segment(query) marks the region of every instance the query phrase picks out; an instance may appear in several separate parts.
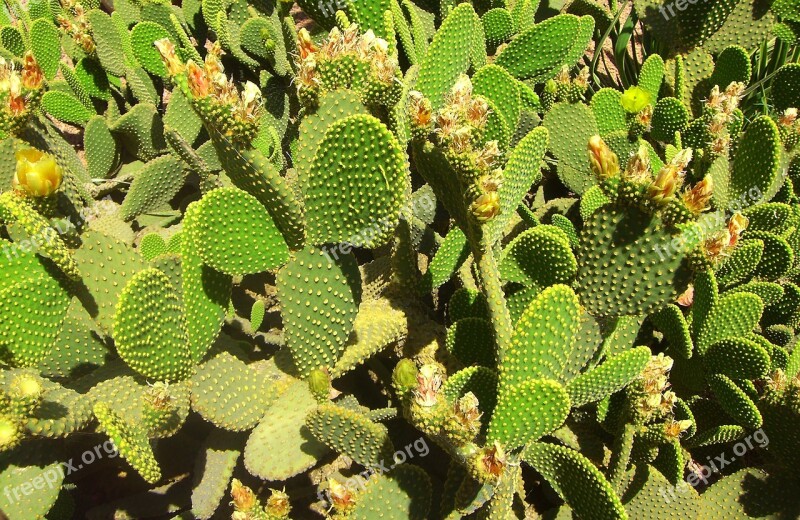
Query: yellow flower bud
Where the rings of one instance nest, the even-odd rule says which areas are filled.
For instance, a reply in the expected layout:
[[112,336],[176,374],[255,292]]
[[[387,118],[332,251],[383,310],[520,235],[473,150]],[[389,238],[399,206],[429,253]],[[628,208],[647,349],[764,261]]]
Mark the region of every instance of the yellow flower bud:
[[495,218],[500,212],[500,202],[498,192],[490,192],[482,195],[471,204],[471,212],[478,222],[483,223],[487,222]]
[[51,195],[58,190],[62,182],[63,174],[62,169],[51,155],[32,148],[16,151],[17,166],[13,184],[16,189],[36,197],[43,197]]
[[588,145],[590,164],[593,171],[598,178],[602,180],[617,176],[620,172],[618,157],[608,146],[598,134],[590,138]]

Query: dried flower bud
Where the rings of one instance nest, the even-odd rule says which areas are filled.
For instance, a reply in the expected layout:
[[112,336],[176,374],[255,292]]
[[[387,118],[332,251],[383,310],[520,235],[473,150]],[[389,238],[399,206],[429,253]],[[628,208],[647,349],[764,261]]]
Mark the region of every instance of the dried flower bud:
[[479,406],[479,402],[476,396],[471,392],[467,392],[464,396],[457,400],[454,406],[454,413],[457,419],[465,426],[471,430],[477,431],[480,427],[480,419],[482,415],[478,407]]
[[682,433],[689,429],[692,425],[692,420],[681,420],[679,421],[671,420],[664,425],[665,431],[666,436],[673,439],[679,439]]
[[25,53],[21,75],[22,85],[26,88],[32,90],[38,89],[41,85],[44,79],[43,73],[32,53],[30,51]]
[[317,52],[318,49],[312,40],[310,34],[307,29],[301,28],[298,32],[298,52],[301,61]]
[[449,97],[449,103],[456,106],[461,107],[467,106],[468,102],[472,99],[473,86],[470,78],[466,75],[461,75],[451,90]]
[[797,119],[798,115],[798,110],[795,108],[787,108],[784,112],[779,119],[779,122],[782,126],[789,127],[793,125]]
[[729,233],[729,241],[727,246],[732,248],[737,245],[742,233],[746,230],[749,224],[749,219],[740,213],[736,213],[730,217],[727,228]]
[[486,145],[477,154],[475,161],[477,167],[482,170],[488,170],[492,169],[502,154],[498,145],[498,141],[493,140],[486,143]]
[[331,478],[328,481],[329,496],[333,506],[338,512],[346,512],[350,510],[355,503],[355,500],[353,494],[349,488],[336,480]]
[[265,510],[270,517],[276,519],[288,519],[291,508],[288,495],[284,491],[272,489],[271,494],[266,503]]
[[210,92],[210,82],[206,75],[205,70],[192,60],[190,59],[186,65],[187,75],[189,88],[193,96],[197,98],[204,98],[208,96]]
[[693,304],[694,294],[694,287],[691,283],[684,292],[684,293],[679,296],[677,300],[678,305],[685,307],[689,307]]
[[481,97],[471,99],[467,106],[466,115],[468,122],[473,126],[480,129],[486,125],[488,121],[489,110],[488,103]]
[[484,450],[481,456],[481,469],[488,475],[497,479],[502,475],[508,463],[507,456],[499,442],[495,441],[494,445]]
[[438,392],[442,382],[442,377],[439,368],[435,365],[431,364],[427,364],[419,369],[417,376],[417,387],[415,391],[415,397],[416,401],[420,406],[429,407],[436,405],[438,400]]
[[712,176],[708,175],[693,187],[684,192],[682,199],[689,210],[696,215],[708,210],[710,201],[713,194],[713,181]]
[[183,71],[185,67],[181,60],[177,57],[174,44],[167,38],[154,41],[154,45],[161,55],[169,75],[172,76],[179,74]]
[[458,154],[467,152],[471,149],[472,137],[472,129],[467,126],[456,129],[451,135],[452,143],[452,151]]
[[651,178],[650,167],[650,161],[649,152],[646,146],[642,145],[638,150],[630,159],[624,173],[624,177],[632,181],[641,183],[649,181]]
[[237,512],[248,512],[258,505],[256,496],[250,488],[242,484],[240,480],[233,478],[231,485],[232,506],[233,505]]
[[426,127],[430,124],[432,117],[432,108],[430,100],[425,97],[421,92],[415,91],[411,91],[409,94],[409,107],[412,123],[417,126],[422,127]]

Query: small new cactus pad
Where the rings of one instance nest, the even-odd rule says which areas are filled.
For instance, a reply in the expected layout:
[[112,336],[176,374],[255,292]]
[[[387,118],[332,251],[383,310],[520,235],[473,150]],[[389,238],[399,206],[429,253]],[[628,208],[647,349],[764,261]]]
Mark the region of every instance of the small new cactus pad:
[[306,419],[306,425],[314,436],[333,450],[345,454],[359,464],[366,466],[374,466],[387,465],[393,460],[394,449],[385,426],[373,422],[359,413],[333,404],[322,404],[309,414]]
[[709,378],[709,384],[718,400],[721,407],[735,420],[743,426],[749,429],[756,429],[760,428],[763,422],[762,416],[755,404],[747,394],[732,380],[726,376],[721,374],[715,374]]
[[192,409],[199,413],[205,419],[221,428],[232,431],[243,431],[253,428],[263,416],[267,408],[277,396],[277,390],[270,381],[263,377],[254,369],[227,352],[222,352],[199,367],[191,380],[192,392],[191,401]]
[[431,289],[436,289],[451,279],[453,275],[464,263],[470,255],[469,245],[466,237],[461,229],[457,227],[453,227],[448,233],[437,251],[428,268],[427,275]]
[[592,402],[598,401],[623,388],[641,374],[650,359],[651,353],[649,348],[641,346],[610,357],[601,365],[578,376],[567,384],[567,389],[572,405],[576,407]]
[[[562,425],[570,411],[570,402],[568,394],[562,385],[552,380],[530,379],[516,384],[504,382],[501,375],[498,400],[491,419],[487,436],[487,443],[500,442],[505,449],[513,450],[552,432]],[[528,414],[521,413],[522,410],[529,410]]]
[[[581,232],[577,253],[578,267],[578,290],[582,303],[590,314],[602,316],[636,315],[652,311],[665,304],[676,299],[687,287],[691,275],[685,257],[684,242],[679,236],[673,236],[665,227],[658,217],[652,217],[637,209],[616,209],[605,207],[590,216]],[[677,247],[672,246],[677,238]]]
[[747,335],[755,328],[762,314],[764,306],[762,300],[754,294],[744,292],[724,295],[712,305],[702,323],[693,322],[696,338],[695,345],[698,353],[704,354],[711,345],[726,339]]
[[166,155],[153,160],[144,165],[137,173],[120,210],[120,216],[125,220],[130,220],[141,214],[151,211],[170,201],[183,185],[186,174],[180,161],[171,155]]
[[430,517],[432,495],[430,478],[424,470],[417,466],[407,465],[399,465],[387,473],[376,475],[369,479],[364,487],[363,493],[359,494],[354,507],[347,518],[351,520],[368,520],[379,517],[389,520],[424,520]]
[[330,451],[326,445],[316,439],[305,425],[306,418],[317,406],[317,402],[305,382],[294,381],[280,398],[267,408],[261,420],[251,433],[244,450],[244,465],[250,473],[265,480],[274,481],[283,481],[301,473],[314,465]]
[[237,188],[223,188],[213,190],[196,203],[198,207],[190,213],[191,219],[187,218],[184,225],[186,232],[192,234],[194,242],[197,246],[196,254],[200,255],[205,265],[227,274],[237,276],[265,271],[278,268],[288,260],[289,252],[286,243],[266,210],[256,198]]
[[368,115],[353,115],[330,125],[314,156],[310,174],[303,188],[307,226],[307,236],[310,244],[342,243],[371,248],[385,244],[399,221],[400,210],[408,188],[407,165],[399,144],[389,130],[377,119]]
[[539,127],[531,131],[519,142],[510,155],[503,172],[503,181],[498,190],[500,202],[500,213],[491,223],[494,233],[493,238],[498,238],[505,232],[505,228],[512,219],[517,208],[522,202],[526,193],[542,179],[541,169],[543,165],[544,157],[550,143],[548,129]]
[[610,484],[593,463],[578,452],[563,446],[536,442],[527,446],[523,452],[523,459],[541,474],[576,513],[586,518],[596,517],[605,519],[626,520],[628,516],[617,495]]
[[153,484],[161,479],[161,470],[155,458],[147,437],[142,429],[137,425],[129,423],[115,414],[105,403],[97,402],[92,409],[99,423],[99,427],[111,440],[121,456],[149,483]]
[[187,338],[183,313],[169,279],[161,270],[150,268],[137,273],[128,283],[120,295],[114,320],[114,335],[117,351],[122,359],[132,368],[146,377],[158,380],[176,381],[188,376],[192,366],[190,353],[187,347]]
[[209,435],[202,447],[203,455],[197,460],[191,499],[192,507],[192,513],[197,519],[206,520],[211,518],[217,510],[228,487],[238,460],[241,455],[241,449],[238,444],[238,438],[222,431],[216,430]]
[[296,253],[290,261],[278,274],[277,284],[282,307],[287,344],[292,353],[296,365],[301,374],[305,375],[315,368],[332,368],[342,355],[356,317],[361,297],[360,276],[355,258],[351,253],[345,254],[341,248],[334,247],[330,250],[310,248]]
[[569,240],[561,230],[553,226],[543,225],[529,230],[519,235],[507,246],[499,266],[501,279],[529,286],[536,286],[541,288],[560,283],[569,283],[574,277],[577,271],[577,263],[571,249]]
[[407,336],[409,332],[409,318],[404,310],[395,307],[389,299],[380,298],[375,300],[364,300],[360,306],[349,338],[344,348],[344,352],[330,371],[331,378],[337,378],[360,365],[379,352],[396,343],[402,342]]

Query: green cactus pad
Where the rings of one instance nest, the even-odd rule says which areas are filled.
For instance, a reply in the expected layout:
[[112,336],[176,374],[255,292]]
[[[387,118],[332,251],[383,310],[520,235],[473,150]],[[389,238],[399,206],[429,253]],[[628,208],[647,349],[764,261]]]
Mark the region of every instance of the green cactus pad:
[[627,131],[627,124],[626,113],[621,104],[622,93],[616,89],[608,88],[602,88],[594,94],[591,100],[590,105],[596,121],[599,135],[603,136],[609,133],[617,131]]
[[84,146],[89,174],[92,178],[105,178],[109,177],[116,164],[119,157],[119,145],[108,128],[104,118],[100,116],[93,116],[88,121],[84,130]]
[[101,337],[96,331],[96,327],[78,299],[73,299],[67,312],[61,331],[52,348],[38,366],[42,376],[58,380],[69,380],[86,374],[102,365],[109,356],[109,351]]
[[99,427],[112,441],[121,455],[148,483],[153,484],[161,479],[161,470],[154,457],[153,452],[146,435],[138,426],[128,423],[115,414],[105,403],[99,402],[94,405],[93,411],[99,423]]
[[726,190],[715,190],[715,197],[719,206],[726,208],[732,203],[741,203],[743,208],[759,202],[761,197],[768,200],[779,190],[782,179],[779,173],[781,142],[777,125],[768,117],[762,116],[750,123],[746,128],[738,143],[735,159],[732,165],[728,182],[718,183],[714,185],[727,186]]
[[564,387],[555,381],[538,379],[525,380],[517,384],[505,382],[501,374],[501,384],[497,404],[491,419],[487,436],[487,443],[500,442],[504,449],[512,450],[536,440],[560,427],[569,413],[570,407],[569,397]]
[[592,462],[579,453],[567,447],[537,442],[530,445],[523,451],[523,460],[536,469],[553,487],[574,511],[582,517],[624,520],[628,518],[619,498],[608,481]]
[[12,223],[17,224],[22,228],[30,241],[28,245],[21,245],[25,248],[31,247],[35,249],[38,254],[50,259],[68,278],[77,279],[81,276],[72,253],[67,247],[62,238],[44,217],[35,210],[31,203],[11,190],[0,195],[0,221],[7,225]]
[[317,407],[317,401],[309,390],[307,383],[297,381],[288,388],[281,398],[268,407],[261,421],[251,434],[247,442],[244,453],[244,465],[250,473],[264,480],[277,481],[284,481],[302,472],[316,464],[320,458],[329,453],[329,449],[314,437],[305,425],[305,418]]
[[654,102],[658,99],[661,87],[664,80],[665,70],[665,65],[663,60],[659,55],[655,54],[648,57],[641,66],[638,82],[638,86],[644,90],[650,95],[650,99]]
[[480,20],[470,4],[460,4],[449,14],[438,30],[428,49],[427,54],[421,65],[416,85],[416,89],[424,94],[431,102],[433,110],[438,110],[443,105],[445,93],[449,92],[460,76],[466,72],[470,64],[470,55],[473,30],[480,25]]
[[515,77],[519,79],[539,83],[551,78],[565,65],[571,66],[575,63],[569,61],[574,47],[577,43],[581,27],[581,19],[574,15],[564,14],[550,18],[519,34],[502,52],[495,60],[495,64],[505,68]]
[[[43,380],[44,391],[41,402],[33,414],[26,420],[25,429],[32,435],[51,438],[63,438],[86,427],[92,419],[91,403],[84,396],[72,390],[47,380]],[[6,381],[10,380],[6,376]]]
[[341,356],[355,320],[361,297],[360,276],[355,258],[352,254],[345,255],[336,250],[330,252],[311,248],[297,253],[287,265],[278,273],[277,284],[282,307],[287,346],[291,350],[297,367],[304,376],[316,368],[332,368]]
[[[70,297],[64,286],[45,269],[33,255],[25,255],[34,267],[18,282],[0,289],[0,311],[5,318],[0,324],[0,350],[4,359],[13,366],[28,367],[35,366],[47,356],[59,335],[70,304]],[[5,258],[0,263],[5,270]]]
[[504,8],[494,8],[486,12],[481,18],[483,25],[488,50],[492,52],[500,45],[510,40],[514,33],[514,21],[511,12]]
[[[95,231],[90,231],[82,235],[83,246],[75,252],[75,260],[81,266],[85,273],[83,280],[89,296],[94,303],[86,308],[104,331],[111,332],[115,310],[120,293],[134,274],[144,269],[146,265],[142,258],[131,248],[124,243]],[[114,266],[113,271],[104,269],[106,265]]]
[[[58,462],[48,465],[41,465],[18,466],[14,464],[5,465],[0,473],[0,486],[10,492],[0,497],[0,506],[5,516],[11,520],[22,519],[45,519],[58,498],[64,478],[64,471]],[[21,491],[33,486],[34,482],[41,483],[41,488],[32,488],[36,491],[25,496]],[[49,478],[47,482],[42,482],[45,477]],[[12,492],[17,490],[17,496]]]
[[746,234],[747,239],[760,240],[764,245],[764,249],[760,261],[754,270],[753,274],[758,277],[769,280],[775,280],[786,274],[794,263],[795,257],[794,251],[784,238],[774,233],[763,231],[753,231]]
[[314,157],[330,126],[337,121],[352,115],[368,113],[357,94],[349,90],[339,90],[325,93],[319,100],[319,105],[314,113],[302,119],[300,126],[296,150],[292,157],[300,179],[305,179],[310,175]]
[[736,293],[725,295],[713,304],[707,316],[696,334],[696,351],[702,355],[712,345],[726,339],[747,335],[755,328],[763,312],[763,303],[759,297],[750,293]]
[[196,460],[191,502],[194,517],[203,520],[208,520],[212,517],[220,505],[228,487],[238,460],[241,454],[241,449],[237,444],[237,438],[218,430],[212,432],[204,443],[201,449],[203,455]]
[[492,368],[496,365],[495,356],[495,348],[494,330],[490,322],[479,318],[465,318],[454,323],[448,330],[446,342],[446,349],[466,366],[477,365]]
[[148,161],[157,158],[166,147],[166,143],[163,134],[163,121],[155,106],[144,101],[137,104],[127,112],[115,120],[109,127],[111,131],[121,137],[124,146],[141,160]]
[[758,295],[766,307],[773,305],[781,299],[784,293],[783,287],[777,283],[761,281],[752,281],[729,290],[728,293],[743,292],[747,292]]
[[702,520],[713,520],[723,515],[725,519],[736,520],[748,520],[752,518],[766,518],[770,516],[784,514],[788,516],[795,505],[792,498],[789,494],[781,492],[781,486],[775,486],[773,480],[759,470],[754,468],[746,468],[726,476],[714,483],[702,494],[703,504]]
[[707,371],[711,373],[719,373],[736,380],[746,379],[750,380],[765,377],[770,368],[771,362],[769,353],[757,343],[743,338],[730,338],[710,346],[704,356],[703,361]]
[[224,351],[199,367],[191,380],[192,393],[191,400],[192,409],[199,413],[203,418],[221,428],[232,431],[243,431],[251,429],[260,421],[266,410],[277,397],[277,389],[255,369]]
[[155,233],[151,233],[144,236],[141,241],[139,247],[139,251],[145,261],[150,262],[159,256],[167,253],[167,247],[163,237]]
[[634,315],[650,312],[675,299],[685,290],[690,278],[690,273],[682,252],[671,249],[670,245],[674,238],[664,227],[657,217],[651,217],[637,209],[608,209],[604,208],[591,215],[581,232],[576,256],[578,260],[578,291],[589,313],[597,316]]
[[429,279],[429,286],[431,290],[437,288],[446,283],[468,258],[470,254],[470,250],[466,237],[459,227],[453,227],[448,233],[435,255],[430,264],[426,275]]
[[772,81],[771,96],[777,110],[781,112],[790,107],[797,108],[800,104],[800,64],[794,63],[787,63],[777,71]]
[[148,162],[137,173],[125,199],[120,209],[120,217],[126,220],[130,220],[141,214],[151,211],[170,201],[180,189],[184,183],[186,173],[181,162],[171,155],[166,155]]
[[636,467],[630,475],[627,485],[628,492],[622,493],[625,510],[631,519],[673,520],[697,518],[702,507],[703,503],[697,492],[687,484],[677,489],[654,467],[646,465]]
[[721,406],[728,414],[743,426],[750,429],[756,429],[760,428],[763,422],[762,417],[755,404],[747,395],[736,383],[726,376],[721,374],[716,374],[708,378],[709,384]]
[[533,185],[538,183],[542,178],[541,169],[543,165],[544,157],[549,145],[549,133],[546,128],[538,127],[527,134],[517,145],[511,153],[503,173],[503,182],[498,190],[498,194],[500,198],[500,213],[491,224],[493,228],[493,238],[498,239],[505,232],[505,228],[512,219],[517,208]]
[[407,164],[399,144],[386,127],[371,115],[354,115],[336,122],[329,127],[315,154],[311,171],[303,190],[305,198],[308,240],[312,244],[319,245],[332,242],[347,243],[365,247],[376,247],[386,242],[397,224],[407,187]]
[[379,517],[388,520],[424,520],[429,518],[432,491],[430,479],[425,471],[418,466],[406,465],[399,465],[388,473],[372,477],[366,484],[363,492],[358,497],[353,510],[349,513],[348,518],[354,520],[368,520]]
[[670,97],[660,99],[657,103],[653,111],[651,136],[657,140],[670,143],[674,141],[676,132],[682,132],[688,123],[690,116],[689,112],[685,106],[680,100]]
[[1,47],[17,57],[22,57],[25,51],[25,42],[22,35],[18,29],[9,25],[0,28],[0,43]]
[[748,278],[760,263],[764,250],[764,243],[759,240],[745,240],[740,243],[738,248],[732,252],[730,256],[719,269],[717,276],[719,283],[724,286],[736,284]]
[[163,26],[151,21],[143,21],[136,24],[131,31],[130,37],[134,55],[141,66],[148,72],[154,75],[167,78],[168,72],[161,55],[154,45],[154,42],[163,39],[170,39],[169,33]]
[[42,107],[49,115],[63,122],[78,125],[84,125],[94,113],[88,109],[73,95],[65,92],[57,91],[47,91],[41,99]]
[[501,278],[506,281],[516,282],[526,286],[535,286],[543,288],[560,283],[569,283],[577,273],[577,263],[571,249],[569,241],[563,232],[552,226],[543,225],[535,227],[519,235],[509,244],[504,252],[499,268]]
[[495,105],[509,128],[516,128],[521,108],[520,92],[516,80],[503,68],[493,64],[489,64],[477,71],[472,79],[474,93],[490,99]]
[[51,80],[55,77],[58,71],[61,54],[60,46],[56,43],[60,40],[60,35],[57,29],[50,20],[40,19],[34,21],[30,27],[30,31],[29,35],[32,52],[46,79]]
[[137,273],[128,283],[120,295],[114,320],[114,335],[117,351],[122,359],[132,368],[146,377],[158,380],[176,381],[188,376],[192,366],[190,354],[187,348],[187,339],[183,314],[173,287],[168,277],[158,269],[150,268]]
[[761,325],[771,325],[784,324],[789,327],[796,328],[800,325],[800,288],[795,284],[788,282],[783,282],[784,293],[780,300],[765,310]]
[[587,148],[590,137],[598,134],[598,130],[592,110],[584,104],[569,104],[561,103],[553,107],[544,118],[543,125],[550,131],[550,149],[559,161],[557,172],[560,180],[571,190],[580,195],[597,182],[594,175],[590,170]]
[[97,9],[93,9],[86,14],[87,18],[91,27],[92,36],[96,44],[96,50],[98,58],[103,67],[110,73],[116,76],[121,76],[125,74],[125,65],[122,52],[120,52],[123,47],[123,41],[111,17],[105,13]]
[[85,92],[91,97],[101,100],[107,100],[111,97],[109,79],[107,74],[97,61],[87,57],[84,57],[75,66],[75,76]]
[[[487,417],[491,416],[496,406],[498,379],[495,371],[482,366],[472,366],[454,373],[444,382],[441,388],[441,393],[445,398],[448,404],[452,406],[467,393],[471,392],[477,397],[480,411]],[[484,423],[483,428],[487,428],[488,424]]]
[[567,389],[573,408],[589,403],[598,401],[622,389],[641,374],[651,357],[651,353],[649,348],[641,346],[610,357],[603,363],[594,369],[579,375],[567,384]]
[[382,464],[388,464],[392,460],[394,449],[385,426],[375,423],[358,413],[333,404],[322,404],[309,414],[306,419],[306,425],[314,436],[333,450],[345,454],[359,464],[366,466],[374,466]]
[[288,259],[288,249],[280,233],[265,209],[256,198],[241,190],[234,188],[222,188],[211,191],[197,203],[197,207],[191,214],[191,219],[187,218],[184,225],[187,232],[192,233],[194,242],[198,247],[196,251],[205,264],[221,272],[236,276],[266,271],[282,266]]
[[[192,361],[197,364],[209,349],[220,331],[230,299],[232,284],[231,276],[218,272],[203,264],[197,252],[198,247],[193,233],[186,233],[180,242],[182,263],[182,286],[188,342]],[[193,210],[197,206],[189,206],[184,219],[191,221]]]
[[369,300],[365,299],[358,311],[350,337],[344,348],[343,354],[330,370],[330,377],[334,379],[339,377],[360,365],[374,355],[395,343],[403,340],[407,335],[409,331],[408,317],[404,311],[394,306],[390,300],[385,299]]

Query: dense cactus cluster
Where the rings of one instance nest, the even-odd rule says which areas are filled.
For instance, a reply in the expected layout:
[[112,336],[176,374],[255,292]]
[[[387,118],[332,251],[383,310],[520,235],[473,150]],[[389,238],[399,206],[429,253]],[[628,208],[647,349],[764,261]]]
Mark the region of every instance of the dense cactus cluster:
[[11,520],[107,518],[414,520],[800,518],[800,199],[800,2],[616,0],[335,0],[182,0],[8,0],[0,10],[0,513]]

